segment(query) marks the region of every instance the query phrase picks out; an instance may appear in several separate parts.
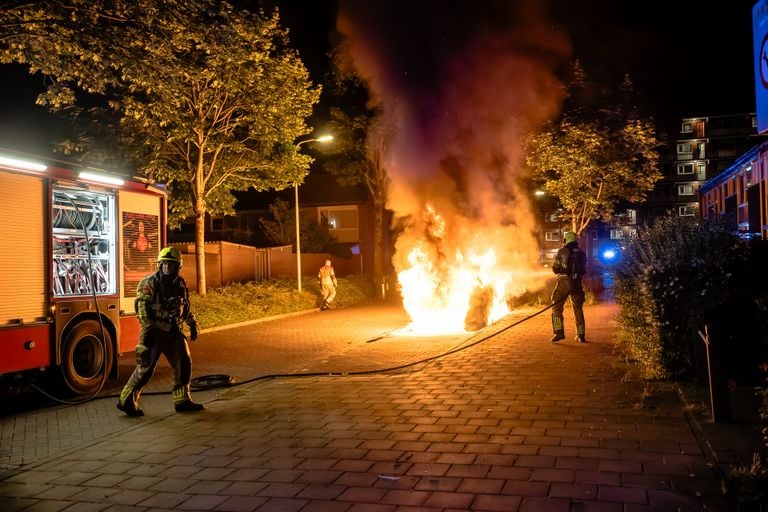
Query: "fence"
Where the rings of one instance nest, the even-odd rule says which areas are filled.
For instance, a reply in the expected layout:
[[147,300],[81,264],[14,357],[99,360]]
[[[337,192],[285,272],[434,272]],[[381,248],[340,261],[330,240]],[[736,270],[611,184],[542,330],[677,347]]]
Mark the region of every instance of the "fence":
[[[237,282],[257,281],[269,278],[266,249],[220,241],[205,243],[205,269],[207,286],[213,288],[220,287],[228,283]],[[171,244],[181,251],[183,263],[181,274],[186,281],[190,291],[197,291],[197,273],[195,259],[195,245],[183,243]]]
[[[260,248],[220,241],[205,243],[206,284],[210,288],[216,288],[234,282],[258,281],[275,278],[296,277],[297,268],[296,257],[290,245],[270,248]],[[362,273],[361,256],[357,254],[348,259],[337,258],[324,253],[302,253],[301,258],[302,276],[315,276],[327,258],[332,261],[336,275],[340,277]],[[195,244],[183,243],[171,244],[181,251],[183,264],[181,274],[191,291],[197,291],[197,275],[195,259]]]

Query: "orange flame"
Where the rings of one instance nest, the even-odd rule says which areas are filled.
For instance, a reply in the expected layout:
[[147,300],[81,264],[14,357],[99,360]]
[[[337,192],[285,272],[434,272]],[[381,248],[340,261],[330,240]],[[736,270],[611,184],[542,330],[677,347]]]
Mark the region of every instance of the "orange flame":
[[479,329],[509,313],[508,297],[518,296],[525,291],[523,287],[515,284],[515,272],[499,269],[496,251],[493,247],[479,248],[457,248],[447,254],[442,238],[446,231],[446,222],[431,206],[427,206],[425,215],[427,223],[424,236],[417,240],[407,256],[408,267],[398,273],[398,279],[405,309],[413,320],[410,329],[419,332],[440,333]]

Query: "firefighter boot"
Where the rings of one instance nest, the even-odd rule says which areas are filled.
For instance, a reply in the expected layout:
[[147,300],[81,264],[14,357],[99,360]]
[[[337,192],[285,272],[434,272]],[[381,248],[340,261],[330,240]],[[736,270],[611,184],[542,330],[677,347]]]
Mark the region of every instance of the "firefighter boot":
[[191,400],[188,400],[175,404],[175,408],[176,412],[195,412],[204,410],[205,408],[202,404],[196,403]]
[[586,339],[584,334],[578,334],[575,338],[576,341],[580,343],[586,343]]
[[553,336],[551,337],[550,342],[555,343],[556,343],[566,338],[563,330],[558,330],[556,331],[555,331]]
[[132,397],[128,397],[125,401],[121,403],[118,399],[117,407],[120,411],[124,412],[127,416],[132,417],[139,417],[144,416],[144,412],[136,406]]

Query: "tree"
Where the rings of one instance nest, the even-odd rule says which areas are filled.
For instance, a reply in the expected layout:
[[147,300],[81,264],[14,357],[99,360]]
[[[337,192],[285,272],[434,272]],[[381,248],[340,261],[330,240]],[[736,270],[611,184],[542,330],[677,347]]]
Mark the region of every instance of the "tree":
[[335,100],[345,107],[332,107],[330,127],[335,137],[335,149],[325,167],[336,176],[338,182],[343,185],[364,185],[373,202],[374,208],[374,276],[378,281],[384,273],[383,249],[385,224],[385,211],[389,179],[387,173],[386,155],[393,136],[392,123],[387,120],[381,107],[372,107],[367,104],[368,92],[363,82],[344,59],[344,46],[342,43],[333,56],[334,67],[333,88]]
[[[278,198],[269,206],[270,218],[260,218],[259,222],[269,242],[278,245],[286,245],[295,243],[295,221],[294,212],[287,201]],[[315,219],[307,219],[304,215],[300,215],[300,232],[302,247],[308,252],[334,252],[338,241],[329,231],[327,226],[321,226]]]
[[617,93],[588,81],[586,74],[577,61],[574,65],[562,116],[530,137],[526,144],[527,153],[526,161],[533,171],[535,181],[542,186],[546,193],[557,198],[561,206],[561,218],[570,222],[572,231],[580,234],[593,219],[611,220],[616,206],[621,200],[631,203],[643,202],[647,193],[662,176],[658,169],[658,143],[653,119],[643,116],[635,102],[637,97],[629,77],[625,78]]
[[52,84],[37,102],[58,109],[76,104],[76,89],[102,98],[116,120],[115,133],[141,173],[166,184],[169,190],[169,222],[172,226],[192,215],[195,219],[196,262],[199,294],[206,294],[204,240],[205,215],[233,213],[235,199],[231,191],[252,188],[257,190],[282,189],[304,180],[311,158],[296,151],[295,139],[311,131],[305,122],[319,98],[320,88],[312,86],[308,73],[296,52],[288,48],[287,32],[280,27],[277,10],[269,16],[238,9],[223,0],[153,0],[92,3],[87,0],[13,2],[0,8],[0,24],[9,29],[0,42],[0,62],[29,63],[31,73],[43,73]]
[[292,210],[288,202],[278,198],[269,207],[271,218],[260,218],[259,222],[268,240],[272,243],[278,245],[287,245],[295,242],[295,221]]

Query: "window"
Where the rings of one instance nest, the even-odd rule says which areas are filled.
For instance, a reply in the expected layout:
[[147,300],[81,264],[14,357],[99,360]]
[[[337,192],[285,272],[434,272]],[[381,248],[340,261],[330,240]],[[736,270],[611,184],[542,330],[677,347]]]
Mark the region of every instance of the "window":
[[688,196],[693,195],[693,186],[690,184],[685,184],[683,185],[679,185],[677,186],[677,190],[678,196]]
[[704,162],[699,162],[696,164],[697,174],[697,179],[701,180],[705,180],[706,178],[707,164]]
[[545,233],[545,241],[554,242],[556,242],[560,240],[560,234],[559,230],[547,230]]
[[610,231],[610,238],[613,240],[620,240],[624,238],[624,233],[622,229],[618,228],[612,228]]
[[686,122],[682,124],[681,133],[691,133],[692,131],[692,125],[690,122]]
[[329,231],[339,242],[344,243],[359,242],[358,223],[358,212],[356,206],[336,206],[338,207],[322,208],[319,209],[319,221],[322,226],[327,227]]
[[677,173],[678,175],[682,175],[693,174],[693,164],[691,163],[686,163],[684,164],[678,164],[677,167]]
[[687,154],[692,152],[692,147],[690,143],[682,143],[677,145],[677,150],[678,154],[682,154],[685,153]]
[[225,229],[224,218],[224,217],[219,216],[217,217],[211,217],[211,231],[214,232],[218,231],[222,231]]
[[681,216],[693,216],[695,215],[695,211],[693,206],[682,206],[678,207],[678,215]]

